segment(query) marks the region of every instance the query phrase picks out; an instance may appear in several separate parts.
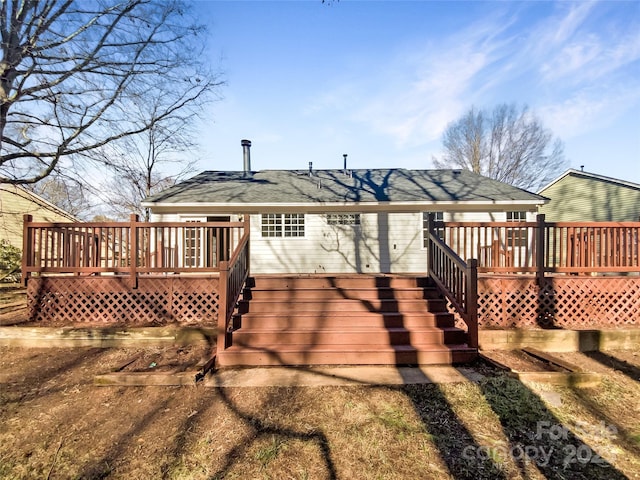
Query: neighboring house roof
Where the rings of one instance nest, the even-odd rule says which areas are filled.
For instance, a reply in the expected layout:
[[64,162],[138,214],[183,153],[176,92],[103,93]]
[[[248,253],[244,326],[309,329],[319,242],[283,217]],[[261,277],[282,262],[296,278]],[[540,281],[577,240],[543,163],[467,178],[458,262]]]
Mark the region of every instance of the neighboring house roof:
[[568,176],[573,176],[588,179],[593,179],[635,189],[640,190],[640,184],[593,173],[583,171],[581,170],[569,169],[561,175],[540,189],[537,194],[540,194]]
[[23,215],[28,214],[33,215],[33,220],[37,222],[75,222],[79,221],[77,218],[56,206],[39,196],[19,186],[4,184],[0,186],[0,239],[9,241],[13,245],[22,247],[23,223]]
[[361,205],[386,203],[391,204],[475,203],[482,204],[525,204],[538,205],[546,202],[544,197],[465,170],[356,169],[352,170],[314,170],[312,174],[304,170],[266,170],[247,173],[240,171],[206,171],[146,199],[142,204],[149,207],[175,205],[177,206],[224,205],[337,205],[354,204]]
[[[65,218],[69,221],[76,222],[80,221],[78,218],[62,209],[38,195],[20,186],[4,184],[0,184],[0,189],[4,191],[8,194],[27,201],[42,209],[49,211],[57,215]],[[33,213],[34,212],[30,209],[21,213],[28,214]],[[2,208],[0,208],[0,212],[2,212]]]
[[637,221],[640,217],[640,184],[587,172],[569,169],[538,192],[551,199],[549,203],[539,208],[540,213],[545,214],[547,221],[555,222],[570,221]]

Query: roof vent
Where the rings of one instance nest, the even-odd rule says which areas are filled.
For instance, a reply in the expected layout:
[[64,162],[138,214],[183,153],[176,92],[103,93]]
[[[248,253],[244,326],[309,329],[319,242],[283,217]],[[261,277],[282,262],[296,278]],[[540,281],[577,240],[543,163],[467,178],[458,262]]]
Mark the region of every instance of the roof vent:
[[313,176],[313,162],[310,161],[309,164],[309,176]]
[[346,176],[347,173],[347,158],[348,154],[343,154],[343,169]]
[[250,153],[251,141],[244,139],[240,141],[243,148],[243,170],[245,174],[250,174],[251,172]]

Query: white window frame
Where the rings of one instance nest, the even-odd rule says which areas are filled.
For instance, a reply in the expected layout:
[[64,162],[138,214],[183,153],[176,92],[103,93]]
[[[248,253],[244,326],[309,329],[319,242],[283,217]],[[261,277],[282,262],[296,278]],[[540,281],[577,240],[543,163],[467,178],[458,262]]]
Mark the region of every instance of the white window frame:
[[[506,230],[506,236],[505,240],[507,248],[522,248],[528,246],[529,238],[528,229],[515,228]],[[506,222],[527,222],[527,211],[506,211]]]
[[[434,221],[438,222],[440,221],[444,222],[444,211],[436,211],[432,212],[428,211],[423,211],[422,214],[421,224],[422,234],[422,245],[421,247],[423,250],[427,248],[428,228],[428,216],[430,213],[434,213]],[[440,238],[444,238],[444,231],[439,232]]]
[[[179,243],[178,248],[181,253],[180,258],[182,259],[183,267],[187,268],[191,267],[196,268],[202,268],[205,264],[205,254],[206,248],[204,243],[206,235],[205,228],[195,226],[193,227],[184,227],[183,233],[178,239]],[[202,216],[181,216],[179,221],[187,223],[201,223],[206,222],[206,217]],[[193,238],[188,238],[188,232],[194,234]],[[193,240],[193,245],[188,244]]]
[[264,238],[305,238],[305,213],[268,213],[266,214],[261,214],[261,236]]
[[360,213],[327,213],[325,217],[327,224],[331,226],[346,226],[357,227],[361,225],[361,217]]
[[305,215],[302,213],[284,213],[283,216],[283,231],[284,237],[289,238],[305,238]]
[[282,214],[275,214],[269,213],[267,214],[261,214],[261,237],[266,238],[282,237],[283,226],[282,223]]

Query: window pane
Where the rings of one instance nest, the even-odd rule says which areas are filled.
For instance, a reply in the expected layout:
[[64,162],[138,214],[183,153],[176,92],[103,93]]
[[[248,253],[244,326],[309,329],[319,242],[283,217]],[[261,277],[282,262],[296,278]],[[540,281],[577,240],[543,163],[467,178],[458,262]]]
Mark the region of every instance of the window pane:
[[282,218],[281,214],[262,214],[262,218],[261,227],[262,237],[282,237]]
[[[507,237],[506,242],[508,247],[523,247],[527,245],[528,239],[528,228],[514,228],[506,230]],[[507,222],[526,222],[526,211],[514,211],[512,212],[507,212]]]
[[360,225],[360,214],[338,214],[332,213],[326,215],[327,223],[330,225]]
[[[198,267],[200,263],[202,242],[201,241],[201,229],[189,227],[184,229],[184,267]],[[196,223],[199,221],[188,221],[188,223]]]
[[283,214],[284,232],[284,237],[303,237],[305,232],[304,227],[304,214]]

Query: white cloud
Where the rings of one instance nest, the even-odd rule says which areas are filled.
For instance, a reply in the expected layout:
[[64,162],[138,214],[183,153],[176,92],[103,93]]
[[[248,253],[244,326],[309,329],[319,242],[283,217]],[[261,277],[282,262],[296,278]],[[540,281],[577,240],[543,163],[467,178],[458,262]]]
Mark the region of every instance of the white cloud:
[[401,53],[373,56],[363,70],[364,58],[357,72],[346,72],[336,86],[317,96],[304,111],[308,114],[320,116],[330,112],[368,127],[377,134],[392,139],[397,148],[411,148],[439,140],[445,128],[471,106],[485,107],[494,102],[527,101],[542,117],[546,126],[563,138],[575,136],[610,122],[630,108],[637,108],[640,95],[640,85],[628,68],[640,59],[640,29],[619,26],[621,12],[600,18],[599,4],[591,2],[558,4],[559,13],[538,17],[529,17],[530,11],[523,6],[508,14],[494,8],[482,19],[451,35],[420,44],[406,45]]
[[507,40],[499,38],[499,34],[508,26],[510,22],[497,19],[473,26],[439,43],[434,42],[411,49],[409,53],[392,60],[387,70],[393,72],[378,76],[376,85],[369,84],[371,96],[365,99],[354,114],[354,120],[368,124],[374,131],[393,137],[398,147],[409,147],[423,144],[440,138],[447,125],[461,114],[474,102],[482,103],[482,95],[490,86],[500,82],[500,69],[495,63],[504,59]]
[[569,139],[608,126],[618,117],[630,108],[636,108],[640,99],[640,87],[632,86],[619,91],[614,95],[598,95],[598,92],[586,90],[581,91],[559,103],[546,105],[536,109],[542,118],[545,126],[549,128],[558,136],[563,139]]
[[590,1],[579,3],[571,3],[569,13],[557,22],[549,23],[545,34],[537,39],[540,45],[545,45],[552,48],[563,44],[569,40],[583,24],[595,6],[597,2]]

